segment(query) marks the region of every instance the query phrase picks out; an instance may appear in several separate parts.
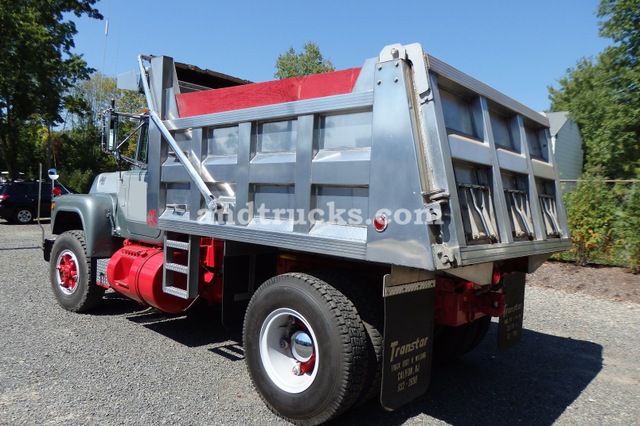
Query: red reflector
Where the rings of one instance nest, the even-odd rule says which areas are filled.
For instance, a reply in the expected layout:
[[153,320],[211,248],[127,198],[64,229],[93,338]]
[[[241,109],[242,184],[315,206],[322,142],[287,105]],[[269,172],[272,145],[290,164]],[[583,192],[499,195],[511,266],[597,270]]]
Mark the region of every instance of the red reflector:
[[379,214],[381,215],[376,215],[373,220],[373,225],[375,230],[379,232],[383,231],[387,228],[388,224],[387,218],[385,215]]
[[494,285],[500,283],[502,276],[501,272],[498,268],[494,268],[492,278],[492,282]]
[[53,196],[60,196],[62,194],[62,190],[58,187],[54,187],[52,191]]

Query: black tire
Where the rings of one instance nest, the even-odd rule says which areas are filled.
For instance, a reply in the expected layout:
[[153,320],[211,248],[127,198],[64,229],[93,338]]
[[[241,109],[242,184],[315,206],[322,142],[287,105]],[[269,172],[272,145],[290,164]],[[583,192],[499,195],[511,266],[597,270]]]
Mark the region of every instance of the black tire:
[[[327,282],[307,274],[289,273],[274,277],[262,285],[253,296],[247,309],[244,322],[243,339],[246,363],[253,384],[270,410],[295,424],[316,425],[327,421],[348,409],[361,394],[366,374],[367,357],[365,328],[354,307],[347,297]],[[291,336],[301,335],[307,337],[310,343],[303,346],[291,344]],[[301,361],[297,347],[308,350],[313,361]],[[296,364],[296,356],[300,366],[309,369],[304,374],[294,374],[293,369]]]
[[479,345],[480,345],[488,333],[491,323],[491,316],[486,316],[481,318],[473,322],[477,323],[475,332],[475,336],[469,343],[465,349],[464,354],[468,353],[475,349]]
[[56,240],[52,248],[50,263],[50,281],[55,296],[59,304],[67,310],[74,312],[87,312],[96,306],[102,298],[105,288],[95,285],[94,261],[87,256],[84,232],[77,230],[63,232]]
[[31,223],[34,219],[34,213],[30,208],[26,207],[18,207],[14,212],[12,217],[12,221],[17,224],[27,224]]
[[313,272],[312,275],[330,283],[335,286],[352,301],[365,327],[367,334],[367,350],[368,354],[367,371],[363,392],[356,401],[354,405],[361,405],[380,395],[380,391],[382,372],[384,313],[384,301],[382,297],[382,284],[377,286],[365,281],[358,276],[342,270],[322,270],[324,271]]
[[487,334],[491,323],[491,316],[484,316],[472,322],[456,327],[440,325],[436,325],[434,332],[434,363],[443,363],[454,360],[476,348],[483,340]]

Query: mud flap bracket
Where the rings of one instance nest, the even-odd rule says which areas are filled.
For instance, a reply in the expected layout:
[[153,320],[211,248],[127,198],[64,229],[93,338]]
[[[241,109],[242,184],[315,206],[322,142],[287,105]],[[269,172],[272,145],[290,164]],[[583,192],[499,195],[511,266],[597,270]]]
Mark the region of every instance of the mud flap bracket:
[[435,280],[432,274],[425,271],[394,267],[392,273],[384,277],[384,307],[385,311],[383,364],[382,368],[381,405],[388,410],[394,410],[420,396],[427,390],[429,384],[432,356],[433,329],[435,298]]

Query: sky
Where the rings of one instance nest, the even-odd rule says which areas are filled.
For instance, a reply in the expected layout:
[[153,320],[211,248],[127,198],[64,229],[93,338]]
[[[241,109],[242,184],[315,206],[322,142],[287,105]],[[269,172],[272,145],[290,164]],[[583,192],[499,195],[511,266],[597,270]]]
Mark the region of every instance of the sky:
[[81,54],[90,66],[112,77],[137,68],[137,55],[144,54],[171,56],[177,61],[256,82],[274,80],[276,58],[292,46],[299,53],[307,41],[315,42],[337,69],[360,67],[367,58],[376,57],[386,45],[420,43],[425,51],[537,111],[549,109],[548,86],[558,87],[558,80],[582,58],[597,56],[611,41],[598,36],[597,0],[391,0],[252,1],[184,0],[101,0],[95,5],[106,18],[101,21],[70,16],[76,23],[75,52]]

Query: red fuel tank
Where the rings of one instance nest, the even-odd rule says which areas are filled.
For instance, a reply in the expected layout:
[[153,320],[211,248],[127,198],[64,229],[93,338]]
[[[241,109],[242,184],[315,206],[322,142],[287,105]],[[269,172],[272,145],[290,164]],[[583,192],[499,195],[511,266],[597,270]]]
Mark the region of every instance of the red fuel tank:
[[[194,299],[183,299],[164,293],[162,289],[162,276],[164,256],[162,248],[155,246],[149,246],[125,242],[125,246],[113,255],[107,267],[107,278],[112,288],[119,293],[142,304],[151,306],[168,313],[178,313],[183,311],[192,303]],[[173,283],[175,287],[181,283]]]

